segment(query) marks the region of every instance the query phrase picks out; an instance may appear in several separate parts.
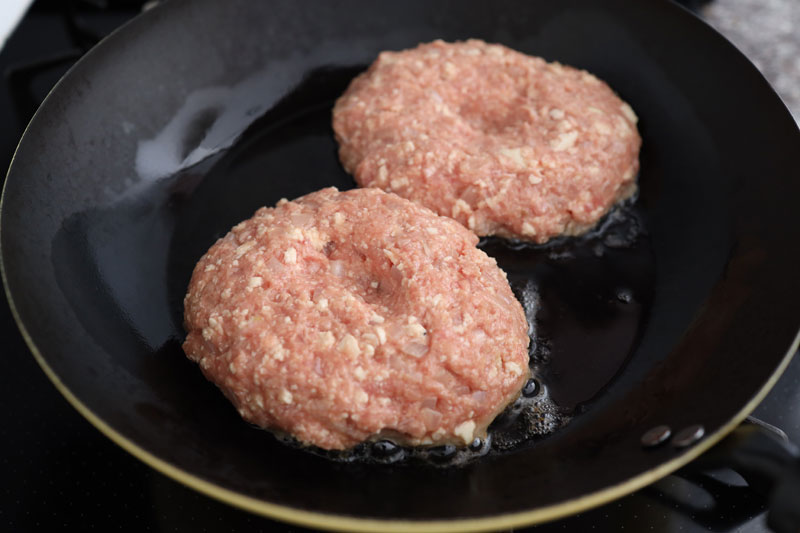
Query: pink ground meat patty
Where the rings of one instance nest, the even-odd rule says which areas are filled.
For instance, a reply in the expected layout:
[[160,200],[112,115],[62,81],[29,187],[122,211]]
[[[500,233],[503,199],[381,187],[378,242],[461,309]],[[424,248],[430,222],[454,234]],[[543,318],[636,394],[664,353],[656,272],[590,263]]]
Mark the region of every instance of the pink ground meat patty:
[[605,83],[589,73],[477,40],[453,43],[438,41],[400,52],[382,52],[368,70],[356,78],[334,106],[333,127],[340,146],[340,160],[361,186],[382,188],[425,205],[442,215],[451,216],[480,235],[497,235],[542,243],[555,236],[580,234],[593,226],[616,202],[634,193],[641,140],[636,128],[637,116]]
[[496,262],[476,247],[477,237],[458,223],[400,197],[371,188],[342,192],[329,188],[271,208],[262,208],[211,247],[195,268],[185,300],[186,353],[234,404],[244,419],[263,427],[291,433],[300,441],[327,449],[344,449],[373,437],[388,437],[407,444],[470,443],[475,437],[483,436],[489,423],[517,394],[528,377],[528,336],[525,315]]

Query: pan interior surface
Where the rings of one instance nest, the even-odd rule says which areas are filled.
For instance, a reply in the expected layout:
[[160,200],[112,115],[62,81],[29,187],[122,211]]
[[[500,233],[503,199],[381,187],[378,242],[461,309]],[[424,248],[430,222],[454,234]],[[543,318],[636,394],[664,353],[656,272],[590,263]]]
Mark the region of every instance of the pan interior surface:
[[[357,527],[325,516],[467,525],[459,521],[488,519],[507,526],[560,516],[620,495],[678,467],[684,453],[668,446],[644,452],[638,441],[653,426],[703,424],[711,437],[744,415],[786,362],[800,326],[799,224],[792,205],[800,195],[795,162],[800,135],[788,112],[753,66],[727,42],[687,13],[666,2],[498,2],[488,14],[480,2],[316,3],[312,9],[295,3],[197,0],[168,2],[118,31],[84,58],[58,85],[29,125],[8,174],[0,216],[4,279],[17,317],[39,361],[89,418],[124,446],[162,470],[205,491],[258,512],[324,527]],[[332,185],[345,189],[355,185],[339,166],[329,120],[333,101],[380,50],[407,48],[432,39],[458,40],[474,37],[589,70],[606,81],[638,112],[643,143],[638,200],[604,233],[537,248],[516,249],[497,240],[484,243],[521,293],[533,279],[540,306],[538,356],[551,397],[577,416],[552,436],[456,468],[335,462],[291,447],[243,423],[225,399],[182,354],[182,299],[193,265],[215,240],[260,207]],[[492,522],[474,522],[472,527],[491,528]]]

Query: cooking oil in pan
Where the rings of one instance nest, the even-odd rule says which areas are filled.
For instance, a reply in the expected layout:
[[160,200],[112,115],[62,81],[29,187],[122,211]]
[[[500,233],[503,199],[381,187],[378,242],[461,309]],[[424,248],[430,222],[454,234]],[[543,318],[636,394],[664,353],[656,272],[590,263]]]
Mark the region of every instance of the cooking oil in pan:
[[[530,325],[530,365],[534,379],[489,428],[488,436],[461,450],[451,446],[412,449],[400,447],[388,440],[362,444],[346,454],[314,451],[336,460],[393,463],[425,462],[440,465],[460,464],[486,454],[501,453],[533,445],[591,407],[592,402],[612,383],[634,350],[649,308],[654,284],[654,262],[642,216],[633,199],[614,209],[595,229],[584,236],[556,239],[543,246],[494,238],[483,239],[478,246],[495,259],[508,276],[508,281],[524,308]],[[170,205],[176,218],[172,243],[181,248],[171,250],[170,296],[175,312],[175,324],[181,321],[181,302],[195,261],[215,240],[263,205],[272,205],[282,197],[294,198],[332,184],[342,190],[356,186],[351,177],[341,169],[330,123],[330,113],[333,102],[360,69],[351,67],[342,69],[328,68],[310,73],[302,83],[251,125],[227,151],[172,177]]]
[[479,246],[496,260],[506,272],[513,291],[523,306],[529,325],[531,378],[524,386],[518,399],[508,406],[489,427],[487,439],[476,439],[469,447],[442,446],[427,448],[405,448],[386,440],[363,444],[345,453],[318,452],[335,460],[392,463],[425,463],[444,466],[461,465],[488,454],[506,453],[522,447],[531,446],[563,427],[574,417],[591,408],[591,404],[613,381],[633,352],[650,303],[654,277],[653,263],[646,232],[633,200],[615,208],[592,232],[580,237],[558,239],[544,246],[492,238],[482,240]]

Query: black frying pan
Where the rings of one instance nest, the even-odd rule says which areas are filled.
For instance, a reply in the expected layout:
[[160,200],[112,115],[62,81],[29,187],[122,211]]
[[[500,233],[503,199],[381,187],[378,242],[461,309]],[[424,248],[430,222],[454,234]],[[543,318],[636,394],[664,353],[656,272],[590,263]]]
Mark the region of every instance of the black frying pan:
[[[490,529],[544,521],[609,501],[654,481],[699,456],[743,420],[769,390],[797,347],[800,321],[800,226],[794,208],[800,195],[797,165],[800,133],[784,106],[752,65],[725,40],[683,10],[665,2],[614,1],[512,2],[275,2],[176,0],[154,9],[111,36],[76,65],[47,98],[22,139],[6,181],[0,223],[4,280],[18,322],[36,358],[65,397],[106,435],[150,465],[203,492],[260,514],[325,528],[405,530],[412,526],[441,530]],[[497,240],[483,244],[505,269],[518,292],[532,282],[541,300],[534,357],[548,395],[574,417],[560,430],[454,469],[410,462],[396,465],[335,462],[288,446],[246,424],[182,354],[181,301],[194,262],[216,238],[260,206],[330,185],[354,186],[338,164],[328,118],[333,100],[381,49],[403,49],[422,41],[476,37],[590,70],[607,81],[638,112],[643,140],[639,198],[599,234],[518,251]],[[684,450],[670,445],[644,450],[639,439],[660,423],[679,429],[701,423],[706,436]]]

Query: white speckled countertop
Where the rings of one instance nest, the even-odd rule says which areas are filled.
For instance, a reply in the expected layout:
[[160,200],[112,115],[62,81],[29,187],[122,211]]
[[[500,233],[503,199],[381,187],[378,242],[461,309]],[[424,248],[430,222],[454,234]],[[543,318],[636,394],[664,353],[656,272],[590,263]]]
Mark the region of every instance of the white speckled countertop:
[[700,15],[738,47],[761,71],[770,82],[792,112],[796,120],[800,123],[800,0],[715,0],[700,10]]

